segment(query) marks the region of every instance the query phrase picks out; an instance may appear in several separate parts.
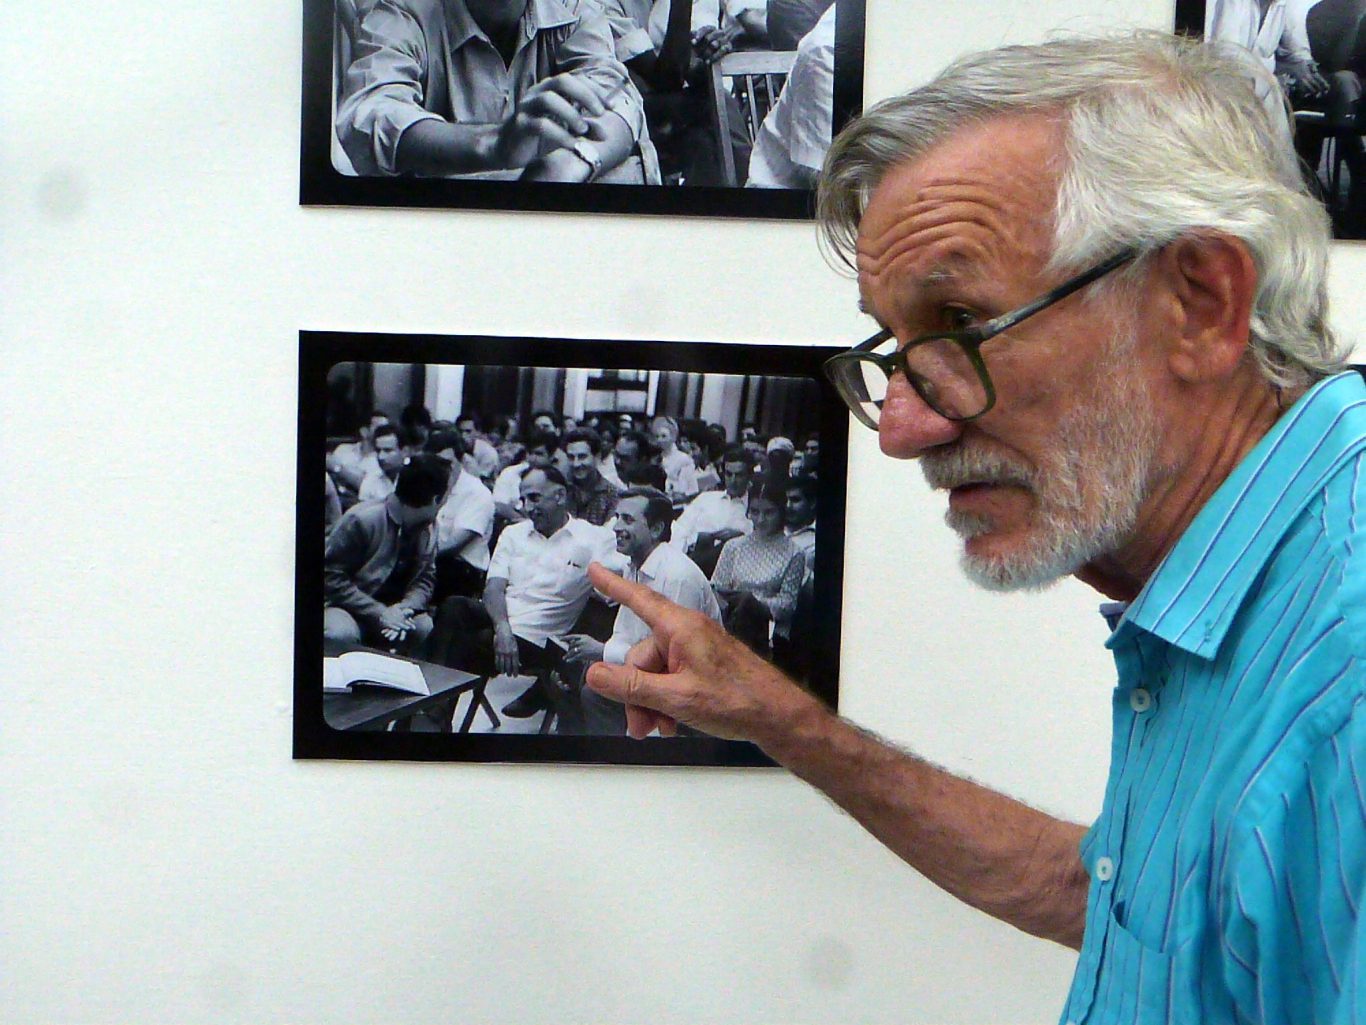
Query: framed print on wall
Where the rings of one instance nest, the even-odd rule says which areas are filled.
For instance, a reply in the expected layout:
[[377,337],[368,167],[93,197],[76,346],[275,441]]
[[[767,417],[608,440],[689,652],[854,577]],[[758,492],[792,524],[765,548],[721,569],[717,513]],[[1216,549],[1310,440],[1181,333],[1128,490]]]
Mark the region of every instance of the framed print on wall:
[[1291,110],[1294,146],[1306,184],[1329,212],[1335,238],[1349,240],[1366,239],[1366,142],[1362,142],[1366,115],[1362,76],[1366,74],[1366,8],[1356,0],[1278,0],[1270,5],[1223,0],[1177,0],[1176,30],[1248,49],[1276,77],[1279,91],[1264,98],[1275,114],[1287,102]]
[[304,0],[300,199],[306,205],[402,206],[650,213],[801,219],[812,215],[812,183],[830,139],[863,106],[864,0],[579,0]]
[[592,590],[586,567],[596,561],[707,615],[837,709],[848,415],[820,368],[831,348],[668,342],[302,332],[300,338],[296,609],[295,757],[721,765],[769,765],[755,746],[690,732],[638,741],[626,737],[624,709],[583,687],[583,673],[593,661],[617,662],[649,630]]

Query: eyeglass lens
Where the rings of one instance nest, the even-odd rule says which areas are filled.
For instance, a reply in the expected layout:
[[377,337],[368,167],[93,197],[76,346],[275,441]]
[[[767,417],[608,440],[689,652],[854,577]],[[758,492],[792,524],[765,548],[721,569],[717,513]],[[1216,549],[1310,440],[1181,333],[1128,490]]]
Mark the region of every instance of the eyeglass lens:
[[[962,346],[948,338],[933,338],[916,345],[904,353],[907,374],[918,393],[935,411],[948,418],[963,419],[975,416],[986,408],[989,398],[980,374]],[[853,399],[859,404],[866,420],[876,425],[889,385],[888,372],[871,359],[859,359],[843,366]],[[878,352],[885,355],[893,350],[895,343],[890,340]]]

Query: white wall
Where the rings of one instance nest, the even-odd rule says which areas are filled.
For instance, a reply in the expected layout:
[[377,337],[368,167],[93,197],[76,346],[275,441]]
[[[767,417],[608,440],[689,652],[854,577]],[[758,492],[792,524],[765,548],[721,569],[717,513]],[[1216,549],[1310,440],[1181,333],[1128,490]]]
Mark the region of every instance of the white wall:
[[[298,4],[30,4],[8,11],[0,43],[0,247],[0,415],[6,500],[0,507],[3,722],[0,757],[0,1019],[9,1022],[485,1022],[1041,1022],[1055,1019],[1074,958],[959,907],[905,868],[814,793],[780,772],[291,762],[296,331],[311,328],[819,343],[860,337],[852,284],[821,263],[810,225],[690,219],[298,208],[297,195],[300,23]],[[849,495],[843,706],[857,720],[944,763],[1055,812],[1083,820],[1097,811],[1107,756],[1109,668],[1092,595],[1071,583],[1041,597],[985,597],[959,580],[939,507],[910,468],[880,460],[871,435],[855,434]],[[868,99],[905,87],[969,43],[1038,38],[1048,27],[1168,21],[1171,0],[869,1]],[[1361,251],[1338,251],[1333,282],[1340,324],[1361,322]],[[596,252],[598,271],[555,256]]]

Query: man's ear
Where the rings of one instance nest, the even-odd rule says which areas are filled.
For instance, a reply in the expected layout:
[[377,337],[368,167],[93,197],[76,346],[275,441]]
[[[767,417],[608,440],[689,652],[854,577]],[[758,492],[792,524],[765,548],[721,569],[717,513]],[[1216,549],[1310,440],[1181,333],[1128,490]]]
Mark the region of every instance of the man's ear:
[[1250,336],[1250,315],[1257,282],[1257,271],[1250,252],[1241,240],[1219,233],[1207,233],[1181,237],[1164,248],[1157,257],[1155,268],[1169,290],[1171,320],[1167,356],[1169,369],[1177,379],[1193,384],[1221,379],[1233,373],[1247,353]]

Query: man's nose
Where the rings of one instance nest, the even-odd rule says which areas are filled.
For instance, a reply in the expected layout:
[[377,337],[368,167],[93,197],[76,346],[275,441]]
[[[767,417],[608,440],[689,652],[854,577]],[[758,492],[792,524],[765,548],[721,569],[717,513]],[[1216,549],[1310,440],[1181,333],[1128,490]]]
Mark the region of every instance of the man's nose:
[[903,459],[916,459],[930,449],[955,441],[962,434],[962,424],[944,417],[931,408],[915,391],[903,374],[897,372],[889,382],[879,419],[879,443],[881,451],[889,457]]

